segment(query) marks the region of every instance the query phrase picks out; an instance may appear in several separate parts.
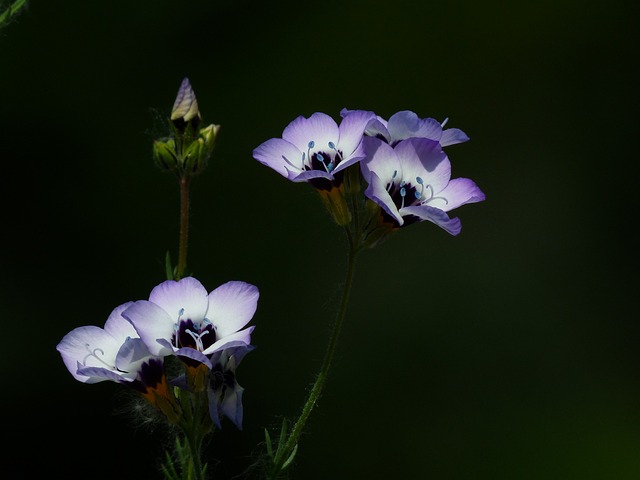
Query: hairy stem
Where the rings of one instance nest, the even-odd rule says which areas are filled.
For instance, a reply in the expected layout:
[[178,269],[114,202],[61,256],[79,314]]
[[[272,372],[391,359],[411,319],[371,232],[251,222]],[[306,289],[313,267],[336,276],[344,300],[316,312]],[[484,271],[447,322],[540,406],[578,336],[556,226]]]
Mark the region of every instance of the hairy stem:
[[180,280],[183,276],[186,268],[188,238],[189,216],[189,180],[186,176],[179,180],[180,184],[180,201],[181,205],[180,212],[180,225],[179,248],[179,254],[177,270],[175,277],[176,280]]
[[345,317],[351,291],[355,271],[356,257],[361,248],[349,230],[345,228],[349,241],[349,247],[347,271],[341,301],[329,342],[321,368],[300,416],[296,422],[284,446],[277,453],[269,476],[272,480],[276,479],[283,466],[294,450],[307,421],[320,396],[329,372]]

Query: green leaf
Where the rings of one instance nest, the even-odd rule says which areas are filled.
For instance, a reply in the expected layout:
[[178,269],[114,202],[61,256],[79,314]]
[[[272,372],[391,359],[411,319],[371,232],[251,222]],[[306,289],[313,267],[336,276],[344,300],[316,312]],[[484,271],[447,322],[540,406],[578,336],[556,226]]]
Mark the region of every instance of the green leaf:
[[284,463],[282,466],[281,470],[284,470],[290,466],[294,459],[297,452],[298,446],[297,442],[292,452],[289,457]]
[[267,450],[267,452],[270,458],[273,458],[272,442],[271,441],[270,435],[267,429],[266,428],[264,429],[265,435],[265,442]]
[[165,452],[166,462],[160,466],[166,480],[181,480],[176,470],[172,460],[171,455],[167,452]]
[[281,444],[286,443],[287,425],[287,420],[288,419],[284,418],[282,424],[280,436],[279,441],[280,446]]

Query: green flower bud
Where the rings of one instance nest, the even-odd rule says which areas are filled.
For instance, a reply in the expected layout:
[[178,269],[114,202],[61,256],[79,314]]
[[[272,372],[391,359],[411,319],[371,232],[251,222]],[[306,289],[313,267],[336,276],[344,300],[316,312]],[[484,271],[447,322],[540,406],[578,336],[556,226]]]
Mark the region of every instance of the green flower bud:
[[210,155],[211,151],[212,152],[217,135],[221,125],[212,124],[200,130],[200,135],[204,140],[206,148]]
[[183,161],[183,171],[185,176],[201,173],[206,168],[208,161],[208,155],[206,155],[205,146],[205,141],[201,138],[199,138],[191,143],[184,154]]
[[154,141],[153,146],[153,158],[156,165],[162,170],[177,173],[181,168],[181,166],[175,151],[175,142],[172,138],[166,141],[158,140]]
[[183,157],[183,167],[185,175],[194,175],[200,173],[205,170],[214,147],[216,136],[220,126],[212,124],[200,130],[198,138],[196,139],[187,147]]

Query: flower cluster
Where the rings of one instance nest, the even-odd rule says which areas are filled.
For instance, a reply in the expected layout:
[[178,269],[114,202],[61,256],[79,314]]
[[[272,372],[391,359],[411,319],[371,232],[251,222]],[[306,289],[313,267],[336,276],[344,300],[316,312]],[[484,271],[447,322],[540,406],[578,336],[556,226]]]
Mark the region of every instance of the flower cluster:
[[451,164],[443,147],[470,140],[460,129],[443,129],[448,120],[440,123],[431,118],[420,119],[413,111],[402,111],[391,116],[388,121],[369,111],[342,109],[340,126],[332,117],[323,113],[315,113],[308,118],[298,117],[283,130],[282,138],[269,139],[253,151],[254,158],[294,182],[309,182],[319,191],[337,223],[344,226],[351,224],[354,208],[348,197],[359,194],[358,181],[345,182],[350,167],[356,164],[358,178],[367,185],[363,195],[370,201],[367,210],[371,217],[367,223],[360,226],[365,236],[376,237],[414,223],[426,220],[436,224],[452,235],[459,235],[462,224],[457,217],[451,218],[448,212],[464,204],[484,201],[485,195],[472,180],[465,178],[451,179]]
[[[181,401],[180,391],[207,395],[210,419],[220,429],[222,416],[226,416],[240,429],[242,424],[242,389],[236,381],[235,370],[244,356],[253,349],[250,336],[255,326],[246,327],[256,311],[259,294],[257,287],[244,282],[229,281],[209,293],[196,278],[187,277],[178,281],[168,280],[155,287],[147,300],[126,303],[114,308],[103,328],[92,326],[79,327],[66,334],[57,347],[68,370],[79,382],[92,383],[110,380],[128,385],[137,390],[172,423],[180,423],[185,405]],[[183,374],[169,379],[164,366],[166,357],[176,357],[183,366]]]

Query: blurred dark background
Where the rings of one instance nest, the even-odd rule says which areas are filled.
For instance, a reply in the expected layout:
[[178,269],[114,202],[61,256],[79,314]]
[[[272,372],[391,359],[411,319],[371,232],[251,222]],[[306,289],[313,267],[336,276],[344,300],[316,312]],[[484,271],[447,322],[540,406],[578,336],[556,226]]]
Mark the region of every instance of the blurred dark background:
[[156,468],[167,438],[163,432],[142,427],[121,412],[127,403],[116,383],[81,385],[67,371],[54,347],[67,332],[80,325],[102,325],[114,306],[143,298],[164,278],[164,253],[177,254],[179,192],[174,178],[157,170],[151,159],[151,140],[166,133],[159,119],[168,116],[182,78],[190,77],[205,122],[223,125],[210,168],[193,183],[189,267],[209,290],[234,278],[256,284],[261,292],[252,352],[237,373],[245,391],[243,432],[226,422],[209,447],[213,479],[239,478],[258,453],[264,427],[277,427],[282,417],[297,415],[321,362],[345,270],[346,243],[310,186],[291,183],[252,159],[252,148],[280,133],[293,118],[322,110],[338,120],[341,107],[373,110],[385,118],[405,108],[465,130],[472,141],[448,148],[455,177],[473,178],[488,196],[486,202],[457,209],[464,231],[456,238],[428,223],[411,226],[360,258],[348,317],[327,388],[301,442],[293,479],[604,479],[640,479],[640,329],[636,311],[637,265],[631,262],[636,248],[637,156],[637,3],[623,1],[415,2],[156,0],[93,2],[70,0],[64,2],[32,1],[15,22],[0,30],[0,174],[2,202],[1,299],[3,327],[3,464],[13,478],[159,478]]

